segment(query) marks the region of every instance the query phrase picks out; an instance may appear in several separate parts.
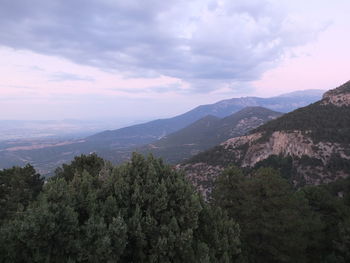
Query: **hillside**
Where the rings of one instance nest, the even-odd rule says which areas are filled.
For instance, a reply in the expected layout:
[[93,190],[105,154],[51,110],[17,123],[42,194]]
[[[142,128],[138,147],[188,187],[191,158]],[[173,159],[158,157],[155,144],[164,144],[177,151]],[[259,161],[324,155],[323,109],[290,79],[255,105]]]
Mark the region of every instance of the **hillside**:
[[[3,142],[10,145],[0,149],[0,168],[6,168],[15,165],[24,165],[28,163],[32,164],[41,174],[50,174],[57,166],[70,161],[77,155],[95,152],[107,159],[115,161],[124,160],[130,156],[130,150],[163,138],[165,136],[180,130],[200,119],[208,115],[224,118],[248,106],[262,106],[274,110],[285,112],[314,102],[321,97],[321,91],[317,90],[305,90],[268,98],[247,97],[241,98],[236,98],[225,100],[212,104],[199,106],[192,110],[172,118],[156,120],[115,130],[106,131],[81,139],[74,140],[62,145],[51,145],[46,147],[31,149],[19,148],[15,151],[11,145],[14,142]],[[22,146],[16,143],[16,146]]]
[[322,90],[307,90],[303,91],[299,91],[268,98],[250,97],[234,98],[217,102],[217,103],[199,106],[190,111],[172,118],[155,120],[150,122],[145,123],[114,130],[105,131],[86,138],[87,142],[112,145],[114,147],[119,147],[132,146],[146,144],[179,130],[204,117],[210,115],[222,118],[230,115],[246,107],[253,106],[259,106],[284,113],[309,104],[314,102],[320,99],[323,92]]
[[217,117],[209,115],[174,133],[168,135],[161,139],[143,147],[135,150],[144,153],[150,152],[157,156],[161,157],[166,161],[172,163],[177,163],[183,161],[200,152],[223,142],[230,138],[243,135],[249,131],[259,126],[268,121],[278,117],[282,114],[262,107],[247,107],[227,117],[221,119]]
[[350,81],[333,90],[326,92],[321,100],[315,103],[286,114],[253,130],[247,135],[230,139],[212,149],[193,157],[188,163],[183,166],[189,176],[198,183],[204,182],[208,185],[213,178],[225,167],[232,164],[247,168],[260,167],[266,164],[281,169],[287,169],[289,178],[295,185],[327,183],[339,178],[350,176],[350,89]]

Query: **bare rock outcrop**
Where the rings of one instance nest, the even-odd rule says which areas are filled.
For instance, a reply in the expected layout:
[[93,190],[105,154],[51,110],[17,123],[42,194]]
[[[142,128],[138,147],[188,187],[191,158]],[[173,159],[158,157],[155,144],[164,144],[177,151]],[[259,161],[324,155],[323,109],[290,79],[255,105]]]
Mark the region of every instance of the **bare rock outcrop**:
[[[264,133],[258,133],[232,138],[221,144],[225,151],[229,156],[233,156],[233,161],[237,163],[238,159],[241,167],[253,167],[258,163],[268,158],[273,155],[284,157],[293,156],[293,161],[297,171],[298,176],[307,184],[318,184],[331,182],[338,178],[349,176],[341,171],[331,172],[325,168],[330,163],[332,156],[339,156],[343,159],[350,160],[350,146],[341,144],[321,141],[316,143],[312,140],[307,131],[303,131],[277,131],[272,133],[267,139],[263,138]],[[224,170],[225,166],[221,165],[213,165],[202,162],[178,166],[178,168],[184,170],[186,175],[203,195],[207,197],[210,192],[216,177]],[[317,164],[310,165],[308,164],[303,164],[301,160],[306,157],[315,160]],[[294,181],[296,185],[301,182]]]
[[[330,156],[337,153],[345,159],[350,159],[350,157],[347,153],[347,149],[336,143],[322,142],[314,143],[312,139],[308,135],[307,137],[308,132],[294,131],[290,132],[284,131],[277,131],[272,133],[268,140],[263,142],[258,142],[262,135],[261,133],[257,133],[249,135],[230,139],[222,144],[227,150],[236,151],[236,156],[242,156],[241,167],[251,167],[272,155],[289,156],[294,156],[300,158],[303,156],[307,156],[311,158],[315,158],[321,160],[325,165],[329,160]],[[245,143],[248,147],[247,150],[239,150]]]
[[321,105],[327,105],[332,104],[339,107],[344,106],[350,106],[350,81],[348,81],[348,82],[337,88],[332,90],[330,90],[324,94],[322,100]]

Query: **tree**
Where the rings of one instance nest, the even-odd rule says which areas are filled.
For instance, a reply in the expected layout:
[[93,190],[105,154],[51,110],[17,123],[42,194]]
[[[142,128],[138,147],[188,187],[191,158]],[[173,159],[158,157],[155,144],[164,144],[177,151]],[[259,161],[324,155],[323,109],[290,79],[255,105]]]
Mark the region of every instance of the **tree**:
[[298,195],[295,195],[290,185],[273,169],[263,168],[248,176],[244,176],[241,170],[235,167],[231,167],[222,174],[216,181],[212,196],[212,201],[214,205],[224,208],[229,214],[232,219],[239,223],[241,230],[241,236],[243,255],[248,262],[305,262],[304,253],[307,246],[307,239],[304,238],[306,231],[311,227],[313,215],[307,206],[307,201]]
[[[125,262],[138,262],[142,261],[149,262],[198,262],[199,258],[206,258],[213,262],[221,258],[221,254],[227,254],[227,258],[234,258],[239,252],[239,235],[238,226],[226,217],[219,218],[227,221],[219,223],[216,217],[212,215],[213,221],[203,221],[204,214],[211,213],[210,207],[202,201],[201,197],[195,191],[193,186],[185,179],[183,175],[175,171],[161,161],[150,156],[146,160],[140,155],[134,154],[130,162],[114,170],[112,175],[102,186],[104,194],[112,194],[121,210],[128,227],[128,239],[125,253],[123,258]],[[223,252],[213,253],[213,244],[211,239],[201,234],[210,224],[212,231],[215,224],[220,231],[215,233],[220,238],[228,233],[232,233],[231,239],[226,239],[226,244],[220,247],[217,243],[215,248],[219,248]]]
[[78,238],[79,234],[78,215],[71,206],[71,197],[68,191],[67,183],[62,180],[55,180],[45,185],[45,188],[38,201],[33,203],[27,210],[17,215],[15,219],[6,224],[1,229],[0,242],[1,248],[5,251],[1,251],[3,262],[63,262],[77,258],[79,251],[79,242]]
[[309,233],[312,241],[313,241],[310,245],[307,252],[310,258],[310,262],[348,262],[350,259],[350,209],[344,204],[344,200],[335,196],[332,196],[325,186],[306,186],[301,191],[302,193],[308,201],[309,205],[313,211],[319,215],[321,220],[321,227],[320,231]]
[[4,220],[10,219],[17,211],[21,211],[25,209],[31,201],[35,200],[37,196],[40,192],[42,188],[43,183],[43,179],[35,170],[33,166],[29,165],[29,164],[22,168],[20,167],[13,167],[9,169],[5,169],[0,171],[0,223]]
[[69,164],[64,164],[60,167],[55,170],[55,176],[60,178],[64,178],[67,181],[71,181],[76,173],[81,173],[85,170],[86,171],[92,175],[97,177],[97,176],[101,170],[105,165],[105,161],[101,158],[96,155],[98,154],[92,153],[94,154],[87,155],[83,155],[75,157],[73,161]]
[[112,169],[102,168],[104,175],[99,177],[99,173],[90,174],[85,167],[86,162],[74,162],[74,168],[67,168],[64,173],[53,178],[46,184],[37,201],[32,203],[29,208],[0,228],[0,250],[5,262],[98,262],[233,262],[240,252],[239,230],[238,225],[219,208],[213,208],[206,204],[184,176],[151,156],[146,159],[140,155],[134,154],[130,162]]

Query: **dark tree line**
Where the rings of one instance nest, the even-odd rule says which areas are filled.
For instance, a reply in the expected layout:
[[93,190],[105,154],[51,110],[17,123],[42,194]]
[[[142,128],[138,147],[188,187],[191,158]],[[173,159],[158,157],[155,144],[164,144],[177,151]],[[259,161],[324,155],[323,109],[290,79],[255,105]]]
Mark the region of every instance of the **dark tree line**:
[[242,247],[241,262],[310,262],[314,263],[321,262],[350,262],[350,211],[349,202],[350,178],[326,186],[307,186],[297,190],[275,170],[270,168],[261,168],[244,175],[241,169],[234,167],[230,167],[218,178],[211,199],[212,206],[220,207],[227,211],[230,217],[240,225]]
[[[77,157],[70,165],[65,165],[56,171],[56,175],[47,181],[38,197],[31,196],[33,201],[10,216],[4,216],[0,231],[0,253],[2,262],[234,262],[240,252],[239,226],[219,208],[214,208],[207,204],[182,175],[153,157],[145,158],[135,154],[130,162],[118,167],[113,167],[95,155]],[[1,203],[1,209],[6,210],[9,208]],[[12,170],[5,170],[3,174],[10,174]],[[38,188],[43,183],[39,179]],[[17,211],[14,207],[11,211]]]
[[236,167],[229,167],[215,182],[211,197],[206,203],[183,175],[157,159],[134,154],[131,161],[120,166],[115,166],[94,155],[76,157],[71,163],[57,169],[56,174],[45,182],[30,164],[22,168],[16,167],[0,171],[0,216],[0,262],[237,262],[244,263],[277,262],[344,263],[350,261],[350,178],[321,186],[307,186],[297,189],[290,184],[286,172],[290,166],[288,160],[283,162],[280,171],[262,166],[254,170],[242,170]]

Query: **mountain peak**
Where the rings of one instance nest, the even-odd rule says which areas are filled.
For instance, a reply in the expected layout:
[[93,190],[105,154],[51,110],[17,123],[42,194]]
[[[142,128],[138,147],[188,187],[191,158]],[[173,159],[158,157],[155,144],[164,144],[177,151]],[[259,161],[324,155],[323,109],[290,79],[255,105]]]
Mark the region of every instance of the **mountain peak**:
[[325,105],[332,104],[336,106],[350,106],[350,80],[342,85],[334,89],[330,90],[323,95],[322,101],[322,105]]

